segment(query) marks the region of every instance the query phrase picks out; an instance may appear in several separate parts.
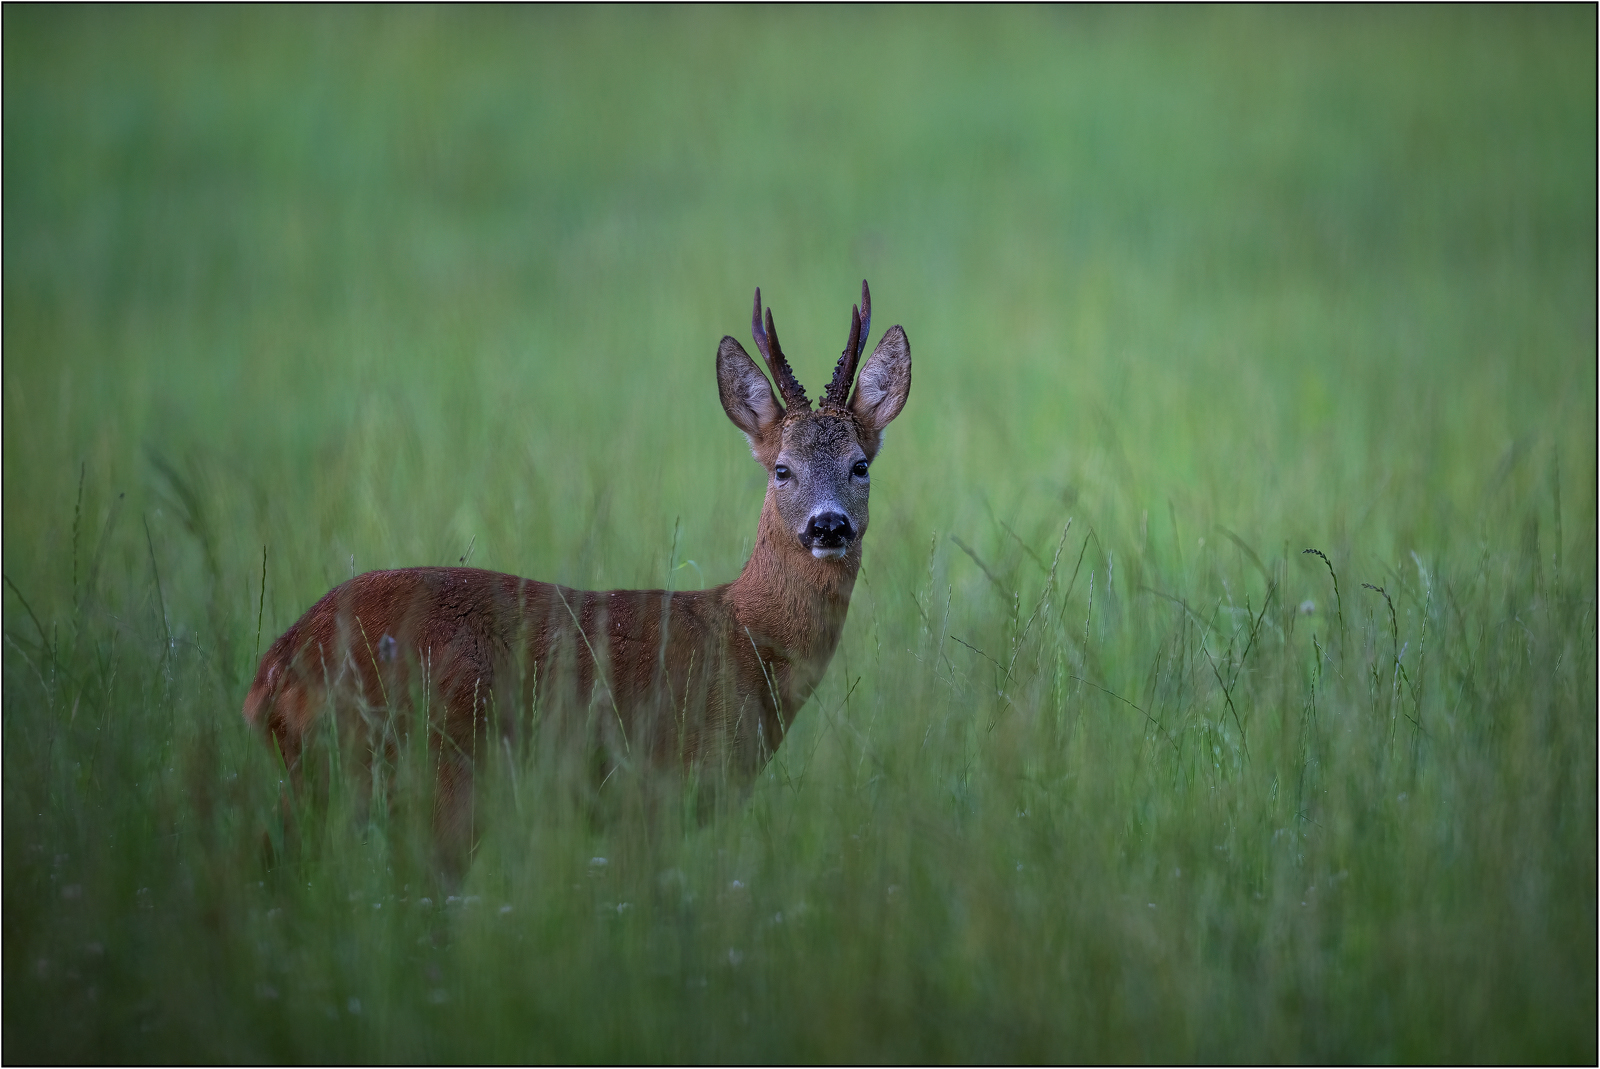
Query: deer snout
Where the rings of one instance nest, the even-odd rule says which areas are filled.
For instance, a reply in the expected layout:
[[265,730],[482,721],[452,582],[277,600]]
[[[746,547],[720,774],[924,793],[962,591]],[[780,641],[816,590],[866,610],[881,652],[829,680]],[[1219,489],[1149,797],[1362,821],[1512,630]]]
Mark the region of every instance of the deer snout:
[[855,531],[848,517],[838,512],[829,511],[813,516],[809,521],[801,539],[803,545],[810,549],[814,557],[821,559],[836,559],[845,555],[850,542],[855,538]]

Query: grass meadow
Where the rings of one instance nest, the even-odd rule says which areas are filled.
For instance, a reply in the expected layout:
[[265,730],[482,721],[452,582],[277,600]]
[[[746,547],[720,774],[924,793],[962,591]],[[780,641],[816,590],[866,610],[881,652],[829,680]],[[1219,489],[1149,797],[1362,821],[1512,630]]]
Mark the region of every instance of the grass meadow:
[[[3,1056],[6,1061],[1595,1061],[1596,1057],[1596,16],[1593,8],[1264,10],[936,9],[41,9],[4,9],[3,552]],[[699,821],[588,796],[511,748],[482,760],[477,856],[461,884],[443,884],[428,862],[425,774],[369,807],[329,747],[326,798],[301,800],[304,838],[283,849],[278,768],[239,713],[259,653],[329,587],[365,569],[461,562],[587,588],[712,585],[735,577],[752,544],[765,478],[718,404],[713,355],[723,333],[747,338],[751,289],[760,284],[800,378],[816,395],[839,354],[862,277],[871,280],[878,329],[904,324],[915,356],[912,395],[874,468],[873,524],[844,639],[822,687],[750,794]]]

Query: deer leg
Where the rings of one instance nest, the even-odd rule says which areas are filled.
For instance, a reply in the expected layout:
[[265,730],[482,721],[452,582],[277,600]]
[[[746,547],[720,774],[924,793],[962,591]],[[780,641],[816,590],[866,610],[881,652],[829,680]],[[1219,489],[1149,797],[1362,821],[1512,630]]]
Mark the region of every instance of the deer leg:
[[437,767],[433,813],[433,834],[435,856],[442,874],[458,882],[469,866],[480,828],[475,805],[475,762],[481,757],[489,759],[487,716],[490,695],[488,688],[476,683],[470,687],[462,687],[445,701],[445,721],[433,735],[431,750]]
[[440,755],[432,822],[433,844],[436,865],[447,882],[459,885],[470,864],[475,837],[474,816],[474,771],[470,760],[459,756]]
[[278,772],[278,805],[282,840],[275,845],[270,829],[262,830],[262,855],[264,866],[270,870],[296,850],[299,838],[295,799],[303,793],[304,777],[301,761],[306,727],[306,710],[311,700],[302,682],[285,677],[276,681],[278,686],[264,686],[258,682],[246,704],[246,718],[266,733]]

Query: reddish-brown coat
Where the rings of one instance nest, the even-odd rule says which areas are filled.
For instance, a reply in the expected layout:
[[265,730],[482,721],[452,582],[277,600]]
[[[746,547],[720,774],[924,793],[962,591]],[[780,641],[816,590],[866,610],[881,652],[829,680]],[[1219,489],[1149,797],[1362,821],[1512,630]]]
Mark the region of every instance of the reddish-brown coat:
[[410,705],[413,693],[437,702],[434,739],[450,759],[439,761],[438,816],[442,831],[452,835],[471,784],[470,757],[482,751],[494,723],[509,734],[537,698],[569,708],[592,707],[617,721],[606,742],[621,758],[686,767],[710,763],[741,781],[758,773],[823,675],[840,636],[859,563],[859,552],[838,563],[815,560],[775,527],[776,513],[767,506],[751,559],[735,582],[698,591],[582,591],[475,568],[415,568],[365,573],[330,591],[268,648],[245,702],[245,718],[268,733],[291,770],[296,769],[307,734],[331,706],[346,712]]

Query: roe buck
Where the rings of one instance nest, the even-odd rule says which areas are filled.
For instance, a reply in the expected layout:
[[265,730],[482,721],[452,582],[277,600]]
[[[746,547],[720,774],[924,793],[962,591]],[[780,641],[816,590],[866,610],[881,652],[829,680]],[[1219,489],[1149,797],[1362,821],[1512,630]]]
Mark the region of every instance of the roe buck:
[[885,428],[907,401],[911,376],[910,348],[901,326],[891,327],[853,381],[868,340],[871,295],[863,281],[860,308],[853,308],[849,339],[816,411],[781,351],[770,309],[763,328],[760,290],[756,290],[752,333],[778,392],[732,336],[722,338],[715,361],[721,404],[769,476],[754,548],[738,579],[706,590],[590,592],[473,568],[421,567],[365,573],[331,590],[270,646],[243,705],[245,719],[267,733],[295,779],[307,736],[320,715],[331,709],[370,746],[393,744],[375,737],[373,710],[413,705],[413,690],[427,694],[429,759],[438,766],[433,818],[436,841],[448,852],[464,849],[471,839],[472,756],[487,751],[491,729],[510,734],[527,710],[589,709],[591,740],[607,765],[720,771],[742,786],[759,772],[822,677],[839,640],[860,563],[868,516],[869,466],[879,450]]

